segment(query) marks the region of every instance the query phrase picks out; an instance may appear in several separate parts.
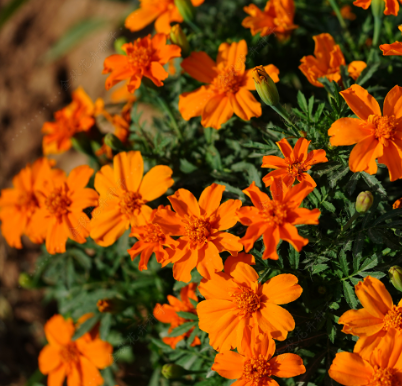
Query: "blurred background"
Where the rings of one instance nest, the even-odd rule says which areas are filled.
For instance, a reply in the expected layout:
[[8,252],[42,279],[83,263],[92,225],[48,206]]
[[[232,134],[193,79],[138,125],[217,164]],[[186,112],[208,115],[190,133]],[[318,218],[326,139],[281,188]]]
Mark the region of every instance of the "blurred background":
[[[76,0],[0,0],[0,189],[10,187],[13,178],[22,168],[42,155],[41,146],[42,137],[41,129],[44,122],[53,120],[53,113],[70,102],[70,93],[81,85],[94,101],[98,97],[109,99],[104,87],[105,76],[101,74],[104,59],[114,52],[114,40],[123,34],[131,38],[136,36],[123,29],[124,18],[138,5],[136,1]],[[19,284],[20,271],[31,272],[34,268],[34,262],[40,247],[24,239],[25,249],[18,251],[7,246],[4,239],[0,234],[0,386],[34,385],[38,354],[44,343],[43,326],[46,320],[57,311],[55,304],[47,302],[41,290],[25,290]],[[56,157],[58,166],[68,171],[80,164],[86,163],[86,157],[72,150]]]

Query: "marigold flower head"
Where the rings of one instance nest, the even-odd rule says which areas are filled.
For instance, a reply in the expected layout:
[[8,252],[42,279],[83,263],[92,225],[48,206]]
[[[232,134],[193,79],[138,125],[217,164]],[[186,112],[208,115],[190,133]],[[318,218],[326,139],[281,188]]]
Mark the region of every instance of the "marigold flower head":
[[167,234],[165,234],[159,224],[154,221],[156,213],[161,209],[170,210],[170,206],[161,206],[157,209],[154,209],[151,214],[150,217],[145,225],[132,227],[130,236],[137,238],[138,241],[128,251],[133,261],[137,255],[141,254],[139,265],[139,271],[147,270],[147,264],[153,252],[155,256],[158,262],[165,265],[169,257],[164,247],[173,248],[177,247],[178,243]]
[[300,236],[295,225],[304,224],[312,224],[317,225],[320,212],[318,209],[309,210],[305,208],[299,208],[300,204],[306,196],[314,190],[314,186],[307,181],[303,181],[299,184],[291,188],[287,187],[282,179],[275,178],[270,188],[272,197],[272,200],[256,186],[254,182],[248,188],[242,191],[251,199],[254,206],[244,206],[238,212],[240,222],[248,227],[245,235],[241,240],[247,253],[262,234],[265,247],[263,259],[272,259],[277,260],[278,256],[276,250],[280,239],[284,240],[290,243],[294,248],[300,252],[303,246],[307,245],[308,240]]
[[152,210],[147,204],[163,195],[174,182],[171,176],[173,172],[168,166],[159,165],[154,167],[143,177],[143,159],[139,151],[120,152],[113,159],[113,167],[109,165],[103,166],[95,177],[95,189],[100,193],[99,206],[92,212],[91,229],[91,236],[98,245],[105,246],[111,245],[131,226],[144,226],[151,215]]
[[400,386],[402,383],[402,334],[394,330],[390,334],[379,340],[377,345],[372,348],[367,354],[343,352],[337,354],[329,370],[330,377],[342,385],[352,386]]
[[[173,22],[183,23],[183,18],[175,4],[175,0],[140,0],[140,8],[131,13],[127,18],[125,22],[125,27],[132,31],[137,31],[141,30],[154,21],[155,21],[155,28],[158,33],[169,34],[171,28],[170,24]],[[204,0],[191,0],[192,6],[197,7],[204,3]]]
[[38,238],[46,239],[46,246],[47,250],[50,254],[61,253],[65,252],[65,246],[68,238],[82,244],[86,242],[86,239],[89,235],[89,225],[90,221],[87,214],[83,210],[87,208],[97,206],[98,202],[98,194],[92,189],[85,187],[94,171],[89,167],[85,165],[76,168],[71,171],[67,178],[63,173],[57,178],[47,179],[38,190],[37,196],[39,201],[39,208],[32,217],[30,225],[30,232]]
[[221,205],[222,196],[225,186],[214,183],[203,191],[198,202],[191,192],[181,188],[168,198],[175,212],[164,209],[159,210],[155,215],[154,222],[158,224],[165,233],[174,236],[180,236],[178,245],[175,249],[167,250],[169,257],[164,263],[174,262],[173,273],[175,280],[186,282],[191,281],[191,270],[197,266],[198,271],[203,277],[210,278],[211,274],[217,271],[222,271],[223,267],[222,260],[219,253],[225,251],[235,254],[243,248],[238,237],[224,231],[234,226],[238,219],[236,212],[241,206],[241,200],[229,200]]
[[[299,68],[307,78],[311,84],[317,87],[325,87],[317,80],[322,77],[326,77],[330,82],[334,81],[340,83],[342,79],[341,77],[340,68],[342,65],[346,65],[345,59],[339,45],[335,44],[333,37],[329,33],[324,33],[313,37],[315,44],[314,56],[310,55],[302,58]],[[349,74],[353,79],[357,79],[362,71],[367,67],[366,63],[359,61],[354,61],[349,64],[348,69]]]
[[383,114],[377,101],[364,89],[356,84],[340,93],[350,108],[358,118],[342,118],[333,123],[328,132],[332,146],[348,146],[356,144],[350,155],[349,164],[351,171],[356,172],[364,171],[370,174],[375,174],[377,170],[376,158],[380,164],[384,164],[388,167],[391,181],[402,178],[402,119],[402,106],[402,87],[396,86],[388,93],[384,101]]
[[268,36],[266,35],[274,34],[281,40],[287,38],[294,29],[299,27],[293,23],[295,12],[295,5],[293,0],[269,0],[266,4],[264,11],[262,11],[254,4],[244,7],[245,12],[250,15],[243,20],[242,26],[246,28],[250,28],[253,36],[254,36],[259,32],[261,37]]
[[[194,52],[181,63],[182,68],[194,79],[206,84],[197,90],[180,94],[179,105],[179,110],[185,120],[198,116],[202,117],[201,124],[205,127],[211,127],[218,129],[235,114],[242,119],[247,121],[254,117],[259,117],[262,113],[261,106],[249,90],[256,90],[251,70],[246,70],[245,63],[248,50],[246,42],[242,40],[235,44],[221,43],[216,63],[204,52]],[[276,84],[279,80],[278,76],[279,71],[273,64],[263,67]]]
[[48,386],[61,385],[66,377],[69,385],[89,385],[98,386],[103,385],[104,381],[99,370],[111,365],[113,360],[112,353],[113,349],[110,344],[98,338],[94,338],[88,333],[73,341],[72,338],[75,332],[75,327],[71,319],[66,320],[60,315],[55,315],[45,324],[45,332],[48,343],[42,350],[39,355],[39,368],[42,373],[48,376]]
[[69,105],[58,111],[54,114],[55,122],[45,122],[42,128],[42,131],[45,135],[43,139],[43,151],[45,155],[50,154],[55,154],[64,152],[70,149],[72,145],[71,139],[76,133],[88,131],[95,123],[94,114],[94,105],[91,99],[85,92],[81,86],[72,93],[72,101]]
[[158,87],[164,86],[162,81],[168,77],[168,72],[162,67],[173,58],[180,57],[181,49],[175,45],[166,45],[166,35],[161,33],[152,37],[149,35],[143,38],[138,39],[132,43],[127,43],[122,46],[127,55],[116,54],[112,55],[105,59],[104,64],[103,74],[110,74],[106,80],[105,87],[108,90],[116,84],[124,80],[128,80],[127,87],[128,91],[132,93],[139,88],[143,77],[150,79]]
[[283,180],[286,186],[291,187],[296,180],[296,179],[300,182],[305,180],[313,186],[317,185],[311,176],[307,172],[314,164],[328,162],[325,151],[321,149],[308,152],[308,147],[311,141],[304,138],[299,138],[293,149],[287,140],[285,138],[276,143],[284,156],[284,159],[276,156],[264,156],[262,167],[265,168],[272,168],[276,170],[269,173],[262,179],[266,187],[270,186],[273,182],[275,177]]
[[9,245],[16,248],[22,248],[21,237],[25,233],[34,243],[39,243],[43,242],[43,238],[38,236],[34,233],[30,232],[30,225],[32,217],[39,208],[40,202],[38,196],[38,190],[46,180],[59,177],[63,172],[57,169],[51,169],[54,164],[54,162],[45,158],[40,158],[31,165],[29,164],[16,175],[13,179],[13,188],[2,189],[0,199],[0,209],[1,231]]
[[274,376],[281,378],[290,378],[305,373],[306,370],[301,357],[295,354],[290,353],[274,356],[276,348],[275,342],[267,335],[258,334],[255,330],[251,330],[246,328],[247,334],[237,352],[229,351],[222,352],[216,355],[212,369],[225,378],[238,380],[231,385],[238,386],[274,386],[278,385],[276,381],[270,377]]
[[347,334],[351,334],[360,337],[355,346],[354,352],[364,355],[371,352],[386,335],[394,330],[402,332],[402,299],[398,305],[394,305],[391,296],[381,281],[368,275],[363,282],[359,282],[355,287],[356,294],[364,308],[357,310],[350,310],[344,313],[339,320],[339,324],[343,324],[344,326],[342,331]]
[[[180,300],[172,295],[167,296],[169,304],[157,304],[154,309],[153,314],[156,319],[163,323],[170,324],[169,333],[175,328],[187,322],[187,320],[179,316],[176,312],[186,312],[196,314],[196,310],[190,300],[191,299],[196,302],[199,302],[195,292],[197,285],[196,283],[191,283],[180,290]],[[168,337],[162,338],[163,342],[175,349],[177,343],[185,338],[190,336],[194,328],[179,336],[175,337]],[[193,347],[202,344],[197,335],[191,345]]]
[[[398,0],[383,0],[384,1],[385,5],[384,15],[392,15],[397,16],[399,11],[399,5]],[[360,7],[366,10],[369,8],[373,1],[377,2],[382,1],[382,0],[357,0],[352,3],[356,6]]]
[[397,200],[396,200],[393,205],[393,209],[397,209],[402,208],[402,198],[401,198]]
[[[380,49],[383,53],[384,56],[402,56],[402,42],[401,42],[398,41],[391,44],[386,44],[380,45]],[[401,25],[398,27],[401,32],[402,32],[402,25]]]
[[199,287],[200,292],[207,299],[199,303],[197,310],[199,318],[199,328],[209,334],[210,343],[214,349],[221,352],[236,348],[240,348],[248,327],[252,328],[275,339],[282,341],[286,339],[288,332],[295,328],[295,323],[291,314],[279,305],[287,304],[299,298],[302,292],[296,276],[289,274],[282,274],[275,277],[262,284],[258,282],[258,275],[252,267],[244,262],[236,262],[230,272],[219,272],[212,275],[210,280],[203,279]]

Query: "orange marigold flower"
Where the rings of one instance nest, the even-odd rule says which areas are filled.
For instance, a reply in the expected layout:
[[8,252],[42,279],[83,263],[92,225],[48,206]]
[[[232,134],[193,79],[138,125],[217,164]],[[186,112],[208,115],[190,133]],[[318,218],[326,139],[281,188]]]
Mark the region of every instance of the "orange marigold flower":
[[158,34],[153,37],[149,35],[143,38],[138,39],[132,43],[127,43],[121,46],[127,55],[117,54],[112,55],[105,59],[104,64],[103,74],[111,73],[106,80],[105,87],[107,91],[116,84],[124,80],[129,80],[127,87],[128,91],[132,93],[139,88],[143,77],[149,78],[157,87],[163,86],[163,82],[168,76],[168,72],[162,67],[173,58],[180,57],[181,49],[175,45],[166,45],[166,34]]
[[[379,46],[380,50],[382,50],[384,56],[402,56],[402,42],[401,42],[398,41],[391,44],[384,44]],[[401,32],[402,32],[402,25],[401,25],[398,27]]]
[[402,384],[402,334],[394,331],[379,341],[377,346],[366,355],[346,352],[337,353],[335,358],[329,370],[330,377],[342,385],[351,386],[361,386],[365,385],[370,386],[398,386]]
[[402,198],[401,198],[397,200],[396,200],[393,205],[393,209],[397,209],[402,208]]
[[[325,87],[317,80],[322,77],[326,77],[330,82],[333,81],[340,83],[342,79],[341,77],[340,68],[342,65],[346,65],[345,59],[339,45],[335,44],[333,37],[329,33],[324,33],[313,37],[315,44],[314,56],[310,55],[302,58],[299,68],[307,78],[311,84],[317,87]],[[349,64],[348,69],[349,74],[353,79],[357,79],[362,71],[367,67],[366,63],[361,61],[354,61]]]
[[[191,302],[190,299],[196,302],[199,302],[195,292],[197,285],[195,282],[181,288],[180,295],[181,300],[173,296],[169,295],[167,297],[169,304],[156,304],[153,313],[156,319],[163,323],[170,324],[169,333],[175,328],[185,323],[190,321],[183,318],[178,315],[177,312],[187,312],[197,315],[196,309]],[[177,343],[185,338],[190,336],[194,328],[181,335],[176,337],[165,337],[162,339],[164,343],[168,344],[172,349],[176,348]],[[192,347],[202,344],[201,343],[200,339],[196,336],[191,344]]]
[[186,282],[191,281],[191,272],[193,268],[197,267],[199,273],[204,277],[209,278],[215,271],[222,271],[223,267],[222,260],[219,253],[225,251],[235,254],[243,248],[239,238],[225,231],[235,225],[239,221],[236,213],[242,204],[240,200],[229,200],[220,205],[225,186],[214,183],[203,191],[198,202],[192,193],[184,189],[180,189],[168,198],[175,212],[164,209],[159,210],[155,215],[154,222],[158,224],[167,235],[180,236],[177,248],[173,250],[168,250],[169,258],[165,263],[174,262],[173,273],[175,280]]
[[54,114],[55,122],[46,122],[43,126],[42,131],[45,135],[43,139],[43,150],[44,154],[55,154],[64,152],[70,149],[72,145],[71,139],[77,132],[87,131],[95,124],[94,113],[95,111],[93,102],[85,92],[81,86],[72,93],[72,102],[67,106]]
[[[356,15],[352,12],[352,7],[349,5],[344,5],[340,10],[340,12],[343,18],[346,19],[350,20],[352,21],[356,19]],[[334,12],[333,14],[335,14]]]
[[[155,20],[155,28],[158,33],[169,34],[170,32],[172,22],[183,22],[183,19],[173,0],[140,0],[140,8],[131,13],[127,18],[125,22],[125,27],[132,31],[140,31]],[[191,0],[193,6],[197,7],[204,3],[205,0]]]
[[31,165],[29,164],[16,175],[13,179],[13,188],[4,189],[1,191],[0,204],[0,220],[2,221],[1,230],[8,244],[13,247],[18,248],[22,248],[21,237],[25,233],[34,243],[41,243],[44,239],[28,231],[30,228],[30,223],[33,215],[39,208],[39,200],[37,196],[37,192],[41,185],[48,179],[56,178],[62,172],[57,169],[51,169],[54,163],[46,158],[40,158]]
[[275,342],[267,335],[257,334],[253,331],[248,330],[248,334],[247,338],[243,340],[242,345],[238,347],[238,352],[228,351],[222,352],[216,355],[212,369],[225,378],[238,380],[231,385],[238,386],[278,386],[278,383],[270,377],[275,376],[281,378],[290,378],[305,373],[306,371],[302,358],[295,354],[290,353],[274,356],[276,348]]
[[[139,265],[139,271],[147,270],[147,264],[153,252],[156,258],[159,263],[163,263],[168,259],[168,255],[164,247],[177,247],[178,243],[163,231],[161,227],[154,221],[157,211],[165,208],[164,206],[160,206],[158,209],[154,209],[151,214],[149,220],[145,225],[132,227],[130,236],[135,237],[138,241],[128,251],[133,261],[137,255],[141,254]],[[170,206],[166,206],[166,211],[170,210]]]
[[243,27],[251,29],[251,33],[254,37],[259,32],[261,37],[273,34],[281,40],[289,36],[292,30],[298,28],[298,26],[294,25],[295,5],[293,0],[269,0],[266,4],[264,11],[262,11],[254,4],[244,7],[245,12],[250,15],[243,20],[242,25]]
[[318,209],[309,210],[305,208],[299,208],[304,198],[315,189],[306,179],[299,184],[291,188],[285,185],[282,179],[275,178],[270,188],[273,199],[271,200],[267,194],[262,192],[253,182],[248,189],[242,190],[251,200],[254,206],[250,206],[242,207],[238,212],[240,222],[248,227],[246,234],[241,240],[247,253],[262,234],[265,246],[265,250],[263,255],[263,259],[278,259],[277,250],[277,246],[280,239],[287,241],[299,252],[308,242],[308,240],[300,236],[295,225],[306,224],[310,224],[317,225],[320,212]]
[[65,252],[65,246],[68,238],[82,244],[86,242],[86,239],[89,235],[89,225],[90,221],[87,214],[83,210],[89,207],[93,207],[98,205],[98,195],[95,190],[85,187],[94,171],[89,167],[85,165],[76,168],[71,171],[67,178],[64,173],[56,179],[54,178],[46,180],[38,190],[37,196],[39,201],[40,208],[36,211],[32,217],[30,225],[30,232],[38,237],[46,238],[46,246],[47,250],[50,254],[61,253]]
[[276,143],[278,146],[285,158],[281,158],[276,156],[264,156],[262,167],[265,168],[272,168],[276,170],[269,173],[262,179],[266,187],[270,186],[273,182],[274,178],[281,178],[288,187],[293,185],[296,179],[300,182],[305,180],[313,186],[317,186],[315,182],[307,172],[314,164],[328,162],[325,150],[314,150],[307,152],[310,141],[304,138],[299,138],[293,150],[291,146],[285,138]]
[[60,315],[54,315],[46,324],[44,328],[48,344],[42,350],[39,355],[39,368],[42,373],[48,375],[48,386],[62,385],[66,377],[69,385],[89,385],[98,386],[103,385],[104,381],[98,369],[102,369],[112,364],[113,360],[112,353],[113,349],[110,344],[98,338],[94,338],[88,333],[75,340],[71,340],[75,332],[75,327],[71,319],[66,320]]
[[394,305],[391,296],[381,281],[375,278],[368,276],[363,281],[358,283],[355,287],[356,294],[364,308],[357,310],[350,310],[344,313],[339,320],[338,324],[343,324],[344,326],[342,331],[347,334],[351,334],[360,338],[356,343],[354,351],[363,355],[371,352],[390,331],[396,330],[402,332],[402,299],[398,305]]
[[168,166],[159,165],[154,167],[143,177],[143,159],[139,151],[132,151],[128,152],[121,152],[113,158],[113,167],[109,165],[103,166],[95,177],[95,189],[100,193],[99,206],[92,212],[91,229],[91,236],[98,245],[105,246],[112,245],[130,226],[138,226],[145,225],[151,214],[152,210],[147,204],[163,195],[174,182],[171,176],[173,172]]
[[[259,117],[262,113],[261,106],[249,90],[255,90],[255,85],[252,76],[252,69],[246,71],[245,64],[248,49],[244,39],[237,43],[221,43],[216,63],[204,52],[194,52],[181,63],[182,68],[193,78],[207,85],[192,92],[183,93],[179,99],[179,110],[185,120],[198,116],[203,117],[201,122],[204,127],[211,127],[218,129],[235,114],[242,119],[247,121],[254,117]],[[274,82],[279,82],[279,71],[273,64],[264,67]]]
[[[399,4],[397,0],[384,0],[385,4],[385,8],[384,13],[386,15],[392,15],[397,16],[399,11]],[[365,10],[369,8],[372,2],[372,0],[355,0],[353,4],[358,7],[365,9]],[[379,0],[374,0],[377,1]]]
[[295,328],[295,323],[291,314],[279,305],[287,304],[299,298],[303,290],[298,283],[297,277],[291,274],[281,274],[260,285],[258,281],[259,277],[256,271],[246,263],[238,262],[232,266],[231,272],[221,272],[213,274],[210,280],[203,279],[199,287],[200,292],[207,299],[199,303],[197,307],[199,319],[199,328],[209,334],[210,343],[214,349],[220,352],[240,347],[248,326],[281,341],[285,340],[289,332]]
[[356,84],[340,93],[352,111],[356,114],[358,118],[341,118],[334,122],[328,132],[332,146],[347,146],[356,144],[350,155],[349,164],[351,171],[356,172],[364,171],[370,174],[375,174],[377,170],[376,158],[380,164],[384,164],[388,167],[391,181],[402,178],[402,123],[401,119],[402,115],[402,87],[396,86],[388,93],[385,99],[382,113],[379,105],[375,98],[359,85]]

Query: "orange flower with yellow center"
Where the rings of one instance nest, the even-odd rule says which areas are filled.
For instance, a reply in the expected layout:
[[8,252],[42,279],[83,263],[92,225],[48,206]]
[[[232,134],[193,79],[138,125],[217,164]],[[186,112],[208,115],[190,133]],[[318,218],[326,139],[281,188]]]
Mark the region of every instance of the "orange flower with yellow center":
[[222,260],[219,253],[225,251],[235,254],[243,248],[238,237],[224,231],[234,226],[238,219],[236,212],[241,207],[241,201],[231,199],[220,205],[225,186],[214,183],[203,191],[198,202],[192,193],[184,189],[180,189],[168,198],[175,212],[164,209],[159,210],[155,215],[154,222],[158,224],[167,235],[180,236],[178,246],[172,250],[168,250],[169,259],[165,263],[174,262],[173,273],[175,280],[186,282],[191,281],[191,270],[197,266],[198,271],[203,277],[210,278],[212,273],[223,270]]
[[342,385],[351,386],[402,386],[402,334],[394,330],[390,334],[379,340],[378,345],[372,348],[367,354],[343,352],[337,354],[329,370],[330,377]]
[[36,235],[30,231],[30,223],[33,215],[39,208],[39,200],[37,196],[37,192],[41,185],[48,179],[57,178],[62,172],[57,169],[51,169],[54,163],[46,158],[40,158],[31,165],[29,164],[16,175],[13,179],[13,188],[4,189],[1,191],[0,204],[0,209],[1,231],[9,245],[16,248],[22,248],[21,237],[25,233],[34,243],[39,243],[43,242],[43,238]]
[[377,171],[377,157],[379,163],[384,164],[388,167],[391,181],[402,178],[402,87],[396,86],[388,93],[384,101],[383,114],[377,101],[364,89],[356,84],[340,93],[350,108],[358,118],[341,118],[334,122],[328,132],[331,144],[335,146],[348,146],[356,144],[350,155],[349,164],[351,171],[356,172],[364,171],[374,175]]
[[266,4],[263,12],[254,4],[244,7],[245,12],[250,15],[243,20],[242,26],[246,28],[250,28],[253,36],[254,36],[259,32],[261,37],[273,34],[278,37],[278,39],[282,40],[290,35],[291,31],[299,27],[293,23],[295,12],[295,5],[293,0],[269,0]]
[[357,342],[354,351],[363,355],[366,353],[371,352],[390,331],[395,330],[402,332],[402,299],[397,306],[393,304],[392,298],[382,282],[375,278],[368,276],[363,281],[358,283],[355,287],[356,294],[363,306],[361,310],[350,310],[344,313],[339,320],[338,324],[343,324],[344,326],[342,331],[347,334],[351,334],[360,338]]
[[55,122],[46,122],[43,126],[42,131],[45,135],[43,139],[43,150],[44,154],[55,154],[64,152],[70,149],[72,145],[71,138],[77,133],[87,131],[95,124],[94,113],[95,111],[93,102],[85,92],[82,87],[80,87],[72,93],[72,101],[69,105],[55,113]]
[[110,74],[106,80],[105,87],[107,91],[116,84],[124,80],[128,80],[127,87],[128,91],[132,93],[139,88],[143,77],[150,79],[158,87],[164,86],[162,81],[168,77],[168,72],[162,67],[173,58],[180,57],[181,51],[180,47],[166,44],[166,34],[158,34],[153,37],[149,35],[143,38],[138,39],[132,43],[127,43],[122,46],[127,55],[117,54],[112,55],[105,59],[104,64],[103,74]]
[[[202,117],[201,124],[205,127],[211,127],[218,129],[235,114],[242,119],[247,121],[254,117],[259,117],[262,113],[261,106],[249,90],[255,90],[255,85],[252,75],[252,70],[246,70],[245,63],[248,50],[246,42],[242,39],[240,42],[230,44],[224,43],[220,45],[216,64],[205,52],[194,52],[181,63],[182,68],[193,78],[208,85],[203,86],[195,91],[183,93],[179,99],[179,110],[185,120],[198,116]],[[273,64],[264,67],[267,72],[274,82],[278,82],[279,71]]]
[[256,334],[254,329],[252,332],[248,331],[247,337],[243,341],[237,352],[229,351],[222,352],[216,355],[212,369],[225,378],[238,380],[231,385],[238,386],[278,386],[277,382],[271,378],[273,376],[281,378],[290,378],[305,373],[306,369],[300,356],[290,353],[274,356],[276,348],[275,342],[267,335]]
[[[311,84],[317,87],[325,87],[317,80],[322,77],[326,77],[330,82],[334,81],[338,83],[342,81],[340,70],[341,65],[346,65],[345,59],[341,50],[340,46],[336,44],[332,36],[328,33],[324,33],[313,37],[315,44],[314,56],[310,55],[302,58],[299,68],[307,78]],[[349,64],[348,69],[349,74],[353,79],[357,79],[362,71],[367,67],[366,63],[359,61],[354,61]]]
[[44,183],[38,190],[39,209],[34,214],[31,219],[30,230],[37,238],[46,238],[46,246],[47,250],[50,254],[61,253],[65,252],[67,239],[69,238],[81,244],[86,242],[86,239],[89,235],[89,225],[90,221],[84,209],[98,205],[98,195],[95,190],[85,187],[94,171],[85,165],[76,168],[71,171],[67,178],[63,173],[56,178],[47,179]]
[[113,168],[109,165],[103,166],[95,177],[95,189],[100,193],[99,206],[92,212],[91,229],[91,236],[98,245],[105,246],[111,245],[131,226],[144,226],[151,215],[152,210],[147,204],[163,195],[174,182],[171,176],[173,172],[168,166],[159,165],[154,167],[143,177],[144,163],[140,151],[131,151],[129,152],[121,152],[113,158]]
[[315,182],[307,172],[314,164],[328,162],[325,151],[321,149],[308,152],[308,147],[311,141],[309,141],[304,138],[299,138],[293,150],[291,146],[285,138],[276,143],[284,156],[284,159],[276,156],[264,156],[262,167],[265,168],[272,168],[276,170],[269,173],[262,179],[266,187],[270,186],[273,182],[274,178],[279,178],[283,180],[286,186],[292,186],[296,179],[300,182],[305,180],[313,186],[317,186]]
[[241,240],[247,253],[262,234],[265,247],[263,259],[278,259],[277,248],[280,239],[287,241],[299,252],[308,243],[308,239],[303,238],[299,235],[295,225],[306,224],[310,224],[317,225],[320,212],[318,209],[309,210],[305,208],[299,208],[304,198],[315,189],[308,181],[303,181],[299,184],[291,188],[285,185],[282,179],[275,178],[270,188],[273,199],[271,200],[267,194],[262,192],[253,182],[248,189],[242,190],[251,200],[254,206],[244,206],[238,212],[240,222],[248,227],[245,235]]
[[[131,237],[135,237],[138,241],[128,251],[133,261],[137,255],[141,254],[140,258],[139,267],[140,271],[147,269],[147,264],[153,252],[155,256],[158,262],[163,264],[168,258],[168,255],[164,247],[174,248],[179,244],[168,235],[164,233],[160,225],[154,221],[157,211],[165,208],[163,205],[158,208],[153,210],[149,219],[145,225],[132,227],[130,235]],[[170,207],[166,205],[166,210],[170,210]]]
[[[197,285],[196,283],[191,283],[180,290],[180,299],[179,299],[169,294],[167,297],[169,304],[156,304],[153,314],[156,319],[163,323],[170,324],[169,333],[171,332],[177,327],[185,323],[190,321],[183,318],[178,315],[177,312],[187,312],[197,315],[196,309],[191,302],[190,299],[196,302],[199,302],[195,292]],[[189,337],[194,329],[194,327],[182,335],[175,337],[166,337],[162,338],[163,342],[169,345],[172,349],[176,348],[177,343],[184,339]],[[192,347],[202,344],[201,343],[200,339],[196,336],[191,344]]]
[[[398,41],[391,44],[386,44],[380,45],[380,49],[383,53],[384,56],[402,56],[402,42],[401,42]],[[398,27],[401,32],[402,32],[402,25],[401,25]]]
[[[125,22],[125,27],[132,31],[137,31],[141,30],[154,21],[155,21],[155,28],[158,33],[169,34],[170,32],[172,22],[183,22],[183,19],[173,0],[140,0],[140,8],[131,13],[127,18]],[[197,7],[204,3],[204,0],[191,0],[194,7]]]
[[[385,15],[392,15],[397,16],[399,11],[399,4],[397,0],[383,0],[385,4],[384,16]],[[372,2],[372,0],[355,0],[353,4],[358,7],[365,9],[365,10],[369,8]],[[377,2],[382,0],[373,0]]]
[[71,319],[66,320],[60,315],[54,315],[46,324],[44,329],[48,343],[42,350],[39,355],[39,368],[42,373],[48,376],[48,386],[62,385],[66,377],[69,385],[89,385],[98,386],[103,385],[104,381],[99,370],[111,365],[113,361],[112,353],[113,349],[110,344],[102,340],[97,336],[92,336],[90,332],[73,341],[72,338],[75,332],[75,327]]
[[214,349],[220,352],[240,347],[245,335],[248,326],[281,341],[285,340],[289,331],[295,329],[295,323],[291,314],[279,305],[287,304],[299,298],[302,292],[296,276],[289,274],[282,274],[275,277],[262,284],[258,282],[258,274],[251,266],[244,262],[240,261],[232,265],[230,270],[213,274],[210,280],[203,279],[199,287],[200,292],[207,299],[199,303],[197,310],[199,318],[199,328],[209,334],[210,343]]

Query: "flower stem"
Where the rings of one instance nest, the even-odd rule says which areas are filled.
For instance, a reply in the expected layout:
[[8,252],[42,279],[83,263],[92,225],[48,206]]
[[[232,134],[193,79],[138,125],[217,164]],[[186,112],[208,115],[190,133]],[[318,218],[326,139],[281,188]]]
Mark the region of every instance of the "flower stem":
[[284,107],[279,103],[276,105],[271,105],[270,107],[284,119],[292,128],[296,132],[292,134],[294,134],[299,137],[299,133],[297,128],[291,121],[288,113]]
[[377,49],[378,43],[379,45],[379,40],[381,31],[383,14],[384,8],[384,1],[382,0],[373,0],[371,6],[374,19],[374,30],[373,37],[372,46],[368,60],[368,62],[372,61],[374,55]]
[[360,216],[360,213],[359,212],[355,212],[355,213],[349,220],[346,224],[344,228],[343,227],[342,232],[344,232],[350,228],[355,220]]
[[177,122],[171,109],[164,99],[163,97],[158,96],[157,99],[164,111],[169,117],[173,128],[176,133],[179,140],[182,140],[183,138],[182,134],[178,126]]

